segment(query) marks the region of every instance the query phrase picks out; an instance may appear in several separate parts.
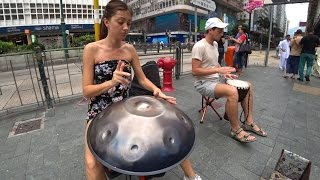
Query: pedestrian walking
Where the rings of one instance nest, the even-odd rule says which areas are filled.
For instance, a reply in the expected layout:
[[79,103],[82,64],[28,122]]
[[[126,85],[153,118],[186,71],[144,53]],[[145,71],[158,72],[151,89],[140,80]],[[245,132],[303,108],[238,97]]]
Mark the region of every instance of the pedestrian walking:
[[284,73],[284,78],[288,78],[289,77],[288,74],[292,74],[290,77],[293,79],[295,79],[295,75],[298,74],[298,70],[300,58],[300,56],[302,48],[300,44],[301,39],[303,38],[301,29],[298,29],[290,42],[291,51],[290,52],[289,58],[287,59],[286,70]]
[[[299,76],[298,80],[302,82],[305,77],[306,81],[310,81],[310,77],[311,71],[315,58],[315,48],[320,45],[320,41],[318,36],[314,35],[314,31],[312,29],[306,36],[301,39],[300,44],[302,45],[302,49],[300,58],[299,67]],[[304,77],[304,70],[306,64],[307,66],[306,74]]]
[[281,71],[285,71],[286,69],[286,63],[288,56],[289,58],[290,50],[289,44],[290,42],[290,35],[286,35],[285,39],[281,41],[280,42],[278,46],[279,47],[280,55],[279,68]]

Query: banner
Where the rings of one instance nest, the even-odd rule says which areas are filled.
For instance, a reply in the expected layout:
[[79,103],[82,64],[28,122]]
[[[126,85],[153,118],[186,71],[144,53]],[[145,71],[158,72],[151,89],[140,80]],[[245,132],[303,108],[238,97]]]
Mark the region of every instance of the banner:
[[248,0],[250,1],[246,4],[245,9],[247,12],[251,13],[252,11],[253,10],[257,8],[263,7],[264,5],[264,0]]

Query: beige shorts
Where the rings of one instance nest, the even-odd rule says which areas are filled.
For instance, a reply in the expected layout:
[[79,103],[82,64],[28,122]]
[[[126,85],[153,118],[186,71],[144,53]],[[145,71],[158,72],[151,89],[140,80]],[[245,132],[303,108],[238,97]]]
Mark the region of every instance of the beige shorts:
[[197,91],[202,95],[212,98],[215,98],[214,93],[215,88],[218,83],[220,83],[221,82],[217,79],[218,80],[199,80],[195,81],[194,86],[196,90]]

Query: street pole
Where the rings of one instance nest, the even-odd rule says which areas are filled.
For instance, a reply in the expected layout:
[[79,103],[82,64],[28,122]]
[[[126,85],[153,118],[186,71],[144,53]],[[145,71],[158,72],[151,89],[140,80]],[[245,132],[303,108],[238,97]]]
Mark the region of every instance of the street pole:
[[99,0],[94,0],[94,25],[95,35],[95,39],[96,41],[100,40],[100,31],[99,16]]
[[269,7],[270,15],[270,21],[269,30],[268,45],[265,57],[265,60],[264,65],[267,66],[268,62],[269,53],[270,49],[271,35],[272,31],[273,15],[273,7],[272,9],[270,5]]
[[[61,20],[61,29],[63,40],[63,48],[67,48],[66,30],[65,23],[64,14],[64,10],[63,5],[64,7],[62,0],[60,0],[60,14],[61,18],[60,16]],[[65,55],[65,59],[66,58],[70,57],[68,55],[68,50],[66,49],[64,51]]]
[[195,40],[194,41],[196,44],[197,40],[197,8],[195,5],[195,14],[194,12],[195,16],[194,14],[195,20]]

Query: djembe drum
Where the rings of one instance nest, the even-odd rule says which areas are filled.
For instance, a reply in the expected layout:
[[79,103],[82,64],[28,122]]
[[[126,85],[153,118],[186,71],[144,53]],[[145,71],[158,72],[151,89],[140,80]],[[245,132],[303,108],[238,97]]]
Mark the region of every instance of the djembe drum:
[[238,99],[238,103],[239,102],[243,101],[247,94],[249,90],[249,84],[245,81],[234,79],[227,79],[226,82],[227,84],[237,88],[239,97]]
[[87,138],[88,145],[90,150],[96,159],[104,166],[114,171],[127,175],[146,176],[158,174],[165,172],[175,167],[188,157],[192,151],[195,140],[195,132],[193,123],[187,115],[176,107],[164,100],[149,96],[136,96],[114,103],[97,115],[97,116],[88,127]]

